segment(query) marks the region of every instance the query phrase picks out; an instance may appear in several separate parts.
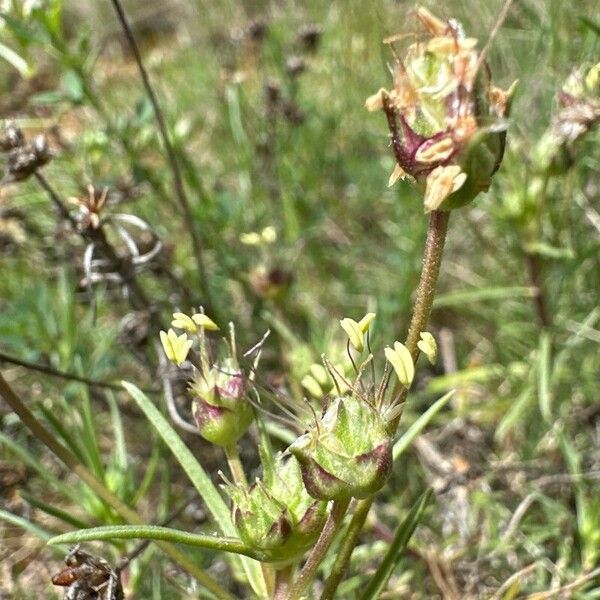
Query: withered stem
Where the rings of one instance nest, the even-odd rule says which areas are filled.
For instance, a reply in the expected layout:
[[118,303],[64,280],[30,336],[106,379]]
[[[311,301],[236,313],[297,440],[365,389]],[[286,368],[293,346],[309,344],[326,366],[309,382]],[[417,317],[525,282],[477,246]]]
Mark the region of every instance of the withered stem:
[[162,141],[167,155],[167,159],[172,173],[175,194],[183,214],[190,239],[197,268],[200,286],[205,297],[203,304],[208,306],[213,304],[210,297],[209,286],[203,255],[202,244],[198,230],[194,225],[195,221],[185,189],[181,172],[174,149],[169,136],[165,119],[156,95],[143,62],[139,48],[125,14],[120,0],[111,0],[111,1],[135,59],[145,90],[152,105],[155,118]]

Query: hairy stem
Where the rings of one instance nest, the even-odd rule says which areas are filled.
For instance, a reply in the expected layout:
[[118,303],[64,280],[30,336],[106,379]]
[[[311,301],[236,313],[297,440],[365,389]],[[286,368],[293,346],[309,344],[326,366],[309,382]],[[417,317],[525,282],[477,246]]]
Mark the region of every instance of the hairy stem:
[[334,503],[326,523],[317,542],[292,587],[288,596],[289,600],[298,600],[315,578],[317,571],[323,560],[335,536],[340,530],[346,512],[351,500],[341,500]]
[[224,447],[224,451],[226,456],[231,475],[235,483],[240,483],[246,486],[247,482],[246,476],[240,458],[240,457],[236,443]]
[[190,204],[186,194],[180,169],[167,129],[166,122],[143,62],[139,48],[125,14],[120,0],[111,0],[113,6],[117,15],[133,54],[145,89],[153,108],[154,114],[161,138],[167,155],[167,159],[172,173],[175,193],[186,223],[198,272],[201,288],[205,296],[204,305],[212,305],[209,292],[200,236],[197,229],[194,225],[194,219]]
[[[0,395],[35,437],[49,448],[52,453],[65,464],[68,469],[79,477],[96,495],[110,506],[127,522],[137,525],[142,525],[143,521],[138,514],[123,502],[109,490],[66,448],[41,424],[35,416],[16,394],[0,373]],[[165,554],[194,577],[207,589],[213,592],[215,596],[221,600],[235,600],[232,596],[206,573],[184,554],[170,544],[163,542],[157,542]]]
[[[413,311],[405,344],[416,363],[419,355],[417,344],[420,338],[420,333],[426,329],[433,303],[437,281],[441,265],[449,218],[449,212],[433,211],[430,216],[420,279],[417,289]],[[332,598],[344,574],[351,555],[365,522],[373,501],[373,497],[359,502],[341,547],[338,552],[335,561],[320,600],[327,600]],[[409,389],[397,383],[394,389],[393,396],[397,402],[404,402]],[[399,415],[392,424],[393,432],[398,428]]]

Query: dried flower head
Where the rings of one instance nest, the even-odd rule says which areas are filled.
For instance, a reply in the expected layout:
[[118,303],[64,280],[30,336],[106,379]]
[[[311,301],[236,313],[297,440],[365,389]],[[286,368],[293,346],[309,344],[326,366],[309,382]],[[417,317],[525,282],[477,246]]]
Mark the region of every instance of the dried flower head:
[[88,229],[98,229],[101,222],[101,213],[106,204],[108,196],[108,188],[104,187],[101,191],[90,184],[87,188],[87,194],[77,197],[72,197],[68,198],[69,202],[77,207],[78,211],[75,217],[80,230],[84,231]]
[[1,144],[2,150],[8,151],[7,166],[7,170],[3,178],[1,183],[11,183],[25,180],[50,161],[52,157],[45,135],[39,135],[34,138],[32,142],[26,143],[21,130],[12,126],[8,126]]
[[[492,85],[489,69],[476,49],[476,40],[465,36],[462,26],[455,20],[442,21],[422,7],[418,7],[416,14],[427,36],[408,47],[403,58],[396,57],[393,69],[393,90],[381,89],[366,101],[367,110],[384,110],[391,133],[393,148],[397,164],[390,178],[390,186],[399,178],[409,176],[424,187],[425,210],[447,210],[465,205],[490,186],[492,176],[498,168],[503,156],[510,99],[512,90],[504,91]],[[391,44],[403,36],[395,36],[385,41]]]

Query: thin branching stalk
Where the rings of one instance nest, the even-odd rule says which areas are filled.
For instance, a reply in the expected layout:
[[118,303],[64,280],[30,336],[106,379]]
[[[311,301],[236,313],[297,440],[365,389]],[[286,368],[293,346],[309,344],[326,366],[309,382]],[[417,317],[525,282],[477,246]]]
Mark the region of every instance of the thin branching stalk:
[[137,280],[134,269],[129,260],[120,258],[115,250],[106,237],[102,228],[89,228],[84,232],[78,230],[76,223],[67,210],[65,204],[57,193],[44,176],[36,171],[35,176],[41,187],[47,192],[53,203],[68,220],[73,230],[81,235],[85,241],[93,243],[103,252],[120,276],[123,283],[128,289],[128,297],[133,309],[148,311],[149,318],[153,326],[157,330],[163,329],[160,319],[153,309],[150,301],[144,290]]
[[[39,372],[55,377],[70,381],[75,381],[91,387],[109,389],[117,391],[122,391],[122,386],[118,383],[106,382],[89,378],[60,370],[44,365],[21,359],[0,351],[0,363],[4,362],[23,367],[27,369]],[[156,394],[160,390],[148,388],[139,388],[146,393],[151,394]]]
[[[61,460],[70,471],[78,476],[96,495],[110,506],[126,521],[135,525],[142,525],[143,521],[140,516],[103,485],[86,467],[45,428],[14,391],[0,372],[0,395],[35,437],[46,446],[57,458]],[[165,554],[194,577],[205,587],[221,600],[235,600],[232,596],[206,573],[184,554],[170,544],[162,542],[157,542]]]
[[155,118],[164,147],[172,174],[176,196],[184,217],[190,238],[198,272],[201,288],[205,297],[203,305],[212,305],[200,236],[194,224],[194,219],[190,204],[186,194],[182,176],[174,149],[169,136],[164,116],[144,65],[139,48],[125,14],[120,0],[111,0],[113,6],[117,15],[133,54],[145,89],[153,108]]
[[[444,249],[449,217],[449,212],[433,211],[430,216],[420,279],[417,289],[413,311],[405,344],[416,363],[419,353],[417,345],[420,338],[420,333],[426,329],[432,307]],[[332,598],[342,578],[373,501],[370,497],[359,502],[333,566],[322,596],[322,600]],[[348,505],[340,507],[341,502],[335,502],[331,513],[337,512],[338,518],[338,527],[334,530],[327,530],[327,525],[293,587],[290,600],[297,599],[313,580],[318,567],[338,530]],[[393,394],[397,402],[403,402],[408,392],[407,388],[397,384]],[[394,432],[398,425],[399,417],[392,423]],[[343,507],[340,519],[339,514]]]

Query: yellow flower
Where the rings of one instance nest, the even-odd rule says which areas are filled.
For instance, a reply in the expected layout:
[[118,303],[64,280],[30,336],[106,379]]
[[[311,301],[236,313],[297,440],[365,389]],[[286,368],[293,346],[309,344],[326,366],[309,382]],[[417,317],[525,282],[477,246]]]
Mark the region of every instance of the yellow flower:
[[375,313],[368,313],[358,322],[350,318],[345,318],[340,321],[341,326],[347,335],[350,343],[357,351],[362,352],[364,349],[364,337],[368,330],[371,323],[375,317]]
[[167,358],[178,365],[180,365],[185,361],[190,349],[192,345],[192,340],[189,340],[186,333],[184,333],[178,336],[173,329],[169,329],[168,332],[160,331],[160,339]]
[[414,378],[415,370],[413,361],[410,352],[404,345],[397,341],[394,344],[394,348],[386,347],[384,351],[385,356],[392,366],[401,384],[406,387],[410,386]]

